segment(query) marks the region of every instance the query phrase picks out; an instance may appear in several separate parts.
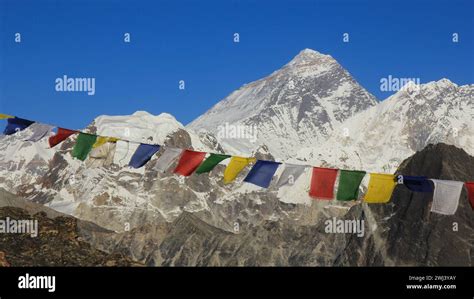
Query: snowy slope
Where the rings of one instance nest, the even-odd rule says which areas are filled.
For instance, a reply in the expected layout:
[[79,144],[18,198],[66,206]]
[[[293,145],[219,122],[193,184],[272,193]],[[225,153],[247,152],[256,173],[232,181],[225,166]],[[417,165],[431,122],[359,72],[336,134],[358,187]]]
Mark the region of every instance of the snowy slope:
[[185,127],[180,123],[171,115],[167,113],[162,113],[156,116],[144,111],[137,111],[131,115],[123,116],[109,116],[105,115],[97,117],[92,124],[97,130],[98,135],[114,137],[131,140],[137,142],[142,142],[162,144],[170,133],[172,133],[179,129],[183,129]]
[[[341,65],[329,55],[325,55],[310,49],[305,49],[281,69],[262,79],[245,85],[218,103],[207,112],[186,127],[197,132],[210,131],[215,135],[226,151],[236,154],[249,155],[260,146],[266,145],[273,156],[283,159],[291,157],[302,146],[308,146],[325,140],[336,126],[353,115],[377,104],[375,98],[359,85]],[[219,134],[227,123],[231,127],[247,129],[251,138],[236,137],[231,134]]]
[[431,143],[437,143],[442,142],[462,148],[474,156],[474,127],[472,126],[474,117],[474,85],[458,86],[445,78],[435,82],[419,85],[418,89],[406,87],[379,104],[349,119],[338,127],[330,138],[320,146],[303,148],[297,154],[298,160],[307,161],[317,165],[324,164],[339,167],[352,168],[383,172],[393,172],[403,160]]

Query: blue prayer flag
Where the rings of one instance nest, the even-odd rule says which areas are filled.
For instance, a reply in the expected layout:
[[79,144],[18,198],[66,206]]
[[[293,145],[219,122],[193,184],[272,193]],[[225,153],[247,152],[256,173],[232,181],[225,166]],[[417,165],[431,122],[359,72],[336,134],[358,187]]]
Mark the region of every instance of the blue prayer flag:
[[4,131],[5,136],[6,135],[11,135],[19,131],[23,130],[35,122],[33,121],[23,119],[16,117],[12,118],[7,119],[7,125]]
[[267,161],[258,160],[252,168],[244,180],[246,182],[248,182],[264,188],[268,188],[275,172],[280,164],[279,162]]
[[433,186],[431,182],[426,178],[428,177],[419,176],[399,176],[399,178],[402,177],[403,181],[403,184],[410,190],[416,192],[433,192]]
[[146,164],[152,157],[160,148],[160,146],[158,145],[140,144],[139,146],[133,155],[129,163],[129,166],[135,168],[139,168]]

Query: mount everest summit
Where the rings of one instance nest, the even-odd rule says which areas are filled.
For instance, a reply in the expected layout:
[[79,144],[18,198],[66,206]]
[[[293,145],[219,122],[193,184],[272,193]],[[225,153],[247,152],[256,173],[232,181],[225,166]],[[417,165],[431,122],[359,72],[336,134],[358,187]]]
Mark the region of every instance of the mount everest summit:
[[[267,77],[245,85],[218,103],[207,112],[185,127],[171,115],[164,113],[157,116],[141,111],[128,116],[99,116],[86,128],[89,132],[138,141],[149,142],[199,150],[244,155],[260,155],[297,164],[318,165],[393,173],[401,162],[429,144],[441,142],[454,145],[474,156],[474,132],[471,124],[474,117],[474,85],[459,86],[445,79],[420,85],[418,92],[412,93],[403,89],[381,102],[356,82],[347,71],[330,56],[307,49],[302,51],[291,61]],[[230,186],[221,183],[224,165],[219,165],[209,174],[178,177],[170,172],[162,174],[152,170],[156,156],[142,169],[131,169],[125,166],[134,148],[117,148],[113,164],[94,168],[72,158],[69,153],[74,143],[73,137],[52,149],[48,148],[46,138],[37,143],[25,142],[16,135],[0,136],[0,187],[23,198],[118,232],[126,230],[127,225],[133,229],[147,224],[172,222],[185,212],[193,214],[206,222],[223,230],[234,231],[237,222],[240,229],[257,226],[264,221],[279,220],[290,223],[313,225],[319,218],[344,215],[353,204],[313,201],[308,195],[310,175],[308,171],[291,186],[265,189],[241,182],[246,170]],[[218,133],[222,125],[255,129],[258,138],[229,138]]]
[[[248,156],[260,146],[266,146],[272,155],[280,159],[286,159],[292,157],[302,147],[310,147],[320,143],[329,137],[336,126],[358,113],[376,105],[376,99],[355,81],[345,69],[332,57],[306,48],[287,64],[267,77],[245,85],[232,93],[205,113],[189,124],[187,128],[197,132],[209,131],[215,135],[226,151]],[[258,142],[254,143],[250,140],[243,138],[227,138],[219,136],[218,131],[222,124],[247,127],[254,130],[258,137]]]

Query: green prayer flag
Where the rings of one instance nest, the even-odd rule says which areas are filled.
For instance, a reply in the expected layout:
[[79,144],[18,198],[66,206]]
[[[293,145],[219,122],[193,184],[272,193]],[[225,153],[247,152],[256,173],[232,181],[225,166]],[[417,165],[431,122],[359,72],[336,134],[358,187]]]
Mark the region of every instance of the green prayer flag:
[[72,156],[82,161],[84,161],[87,157],[92,148],[96,141],[97,137],[98,136],[84,133],[80,133],[77,138],[76,144],[75,145],[72,151]]
[[216,154],[210,154],[210,156],[197,168],[196,173],[200,174],[202,173],[209,172],[218,164],[222,161],[230,157],[230,155]]
[[358,198],[359,188],[360,184],[366,173],[365,171],[360,171],[340,170],[340,175],[337,196],[337,200],[346,201],[355,200]]

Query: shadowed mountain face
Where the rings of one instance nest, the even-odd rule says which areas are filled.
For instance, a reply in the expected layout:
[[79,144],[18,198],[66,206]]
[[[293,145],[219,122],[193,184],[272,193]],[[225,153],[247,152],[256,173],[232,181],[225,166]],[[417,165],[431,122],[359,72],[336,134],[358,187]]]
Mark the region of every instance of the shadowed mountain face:
[[[369,223],[376,224],[377,228],[372,236],[363,239],[351,238],[350,245],[337,263],[344,264],[372,265],[378,260],[381,265],[434,266],[470,266],[474,264],[472,259],[474,251],[474,213],[469,204],[465,189],[461,194],[459,206],[454,216],[442,215],[430,212],[432,197],[432,193],[418,193],[412,192],[400,184],[395,190],[390,204],[378,205],[370,205],[362,209],[358,208],[352,212],[359,215]],[[428,145],[424,150],[405,160],[397,170],[397,174],[423,176],[435,179],[470,181],[474,179],[474,158],[461,149],[444,144]],[[361,252],[359,256],[351,254],[354,252]]]

